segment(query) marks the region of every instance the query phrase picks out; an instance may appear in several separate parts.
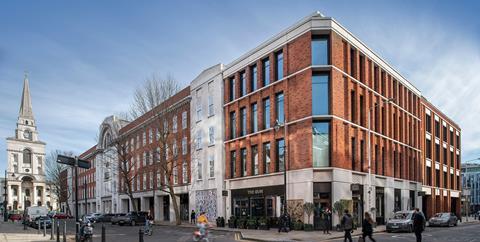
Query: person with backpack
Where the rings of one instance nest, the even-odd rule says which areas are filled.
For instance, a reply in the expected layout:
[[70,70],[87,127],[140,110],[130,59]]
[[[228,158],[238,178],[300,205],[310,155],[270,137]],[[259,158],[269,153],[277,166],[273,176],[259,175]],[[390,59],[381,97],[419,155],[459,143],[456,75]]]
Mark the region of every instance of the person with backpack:
[[375,242],[376,240],[372,238],[373,230],[373,224],[374,222],[371,216],[368,212],[365,212],[364,217],[365,217],[362,223],[362,237],[364,242],[367,236],[368,236],[371,241]]
[[347,240],[348,238],[349,242],[353,242],[352,239],[351,232],[352,234],[353,224],[353,219],[351,215],[347,209],[345,209],[344,212],[344,214],[341,221],[341,224],[343,228],[345,233],[344,236],[344,242],[348,241]]

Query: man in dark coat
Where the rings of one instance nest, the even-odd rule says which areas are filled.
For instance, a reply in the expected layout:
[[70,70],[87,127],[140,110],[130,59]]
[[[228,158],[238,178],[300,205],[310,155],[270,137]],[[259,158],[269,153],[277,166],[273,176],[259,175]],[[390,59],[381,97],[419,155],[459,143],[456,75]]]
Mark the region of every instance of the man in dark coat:
[[416,207],[415,212],[413,215],[413,229],[416,237],[416,241],[419,242],[423,241],[422,240],[422,233],[424,229],[425,219],[422,213],[421,214],[418,208],[417,209]]

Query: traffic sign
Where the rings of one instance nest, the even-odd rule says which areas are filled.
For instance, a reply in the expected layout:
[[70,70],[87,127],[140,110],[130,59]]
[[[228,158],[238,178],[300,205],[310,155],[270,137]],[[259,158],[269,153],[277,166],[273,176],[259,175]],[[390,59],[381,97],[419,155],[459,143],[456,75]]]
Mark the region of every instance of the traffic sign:
[[86,169],[88,169],[92,166],[91,165],[89,161],[77,159],[73,157],[70,157],[62,155],[57,155],[57,162],[60,163],[72,166],[75,166],[75,161],[77,160],[78,167]]
[[58,154],[60,155],[57,155],[57,162],[60,163],[72,166],[76,165],[75,164],[75,158],[62,155]]

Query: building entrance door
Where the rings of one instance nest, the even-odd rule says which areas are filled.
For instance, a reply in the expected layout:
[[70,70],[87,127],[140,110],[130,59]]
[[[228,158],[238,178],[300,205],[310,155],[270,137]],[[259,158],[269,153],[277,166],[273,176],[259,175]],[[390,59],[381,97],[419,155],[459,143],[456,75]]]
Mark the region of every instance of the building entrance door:
[[163,220],[166,221],[170,221],[170,209],[169,196],[163,196]]
[[376,218],[376,223],[379,225],[384,225],[385,223],[385,213],[384,208],[385,210],[385,204],[384,189],[381,187],[376,187],[376,202],[375,200],[376,206],[376,212],[375,210]]

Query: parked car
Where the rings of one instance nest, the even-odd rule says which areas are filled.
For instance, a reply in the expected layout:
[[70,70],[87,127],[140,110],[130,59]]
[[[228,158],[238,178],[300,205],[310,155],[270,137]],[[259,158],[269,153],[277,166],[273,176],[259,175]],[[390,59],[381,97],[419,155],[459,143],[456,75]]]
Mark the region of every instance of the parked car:
[[26,210],[24,211],[25,219],[27,223],[27,224],[31,224],[35,221],[37,217],[48,217],[48,211],[47,207],[41,206],[33,206],[26,208]]
[[96,222],[111,222],[112,217],[116,216],[114,215],[116,214],[107,213],[109,214],[101,214],[96,220]]
[[84,215],[83,220],[83,221],[87,221],[87,220],[93,223],[97,221],[98,217],[102,214],[98,213],[91,213]]
[[58,219],[68,219],[73,217],[71,216],[70,216],[64,213],[55,213],[57,214],[53,215],[53,218]]
[[8,215],[8,219],[14,222],[17,221],[19,221],[23,219],[23,215],[21,214],[17,214],[13,213]]
[[46,216],[39,216],[41,217],[36,217],[34,221],[31,224],[32,227],[34,228],[38,228],[40,225],[40,228],[43,228],[44,225],[43,224],[45,223],[46,228],[50,228],[52,224],[50,217]]
[[125,213],[116,213],[118,214],[113,214],[115,215],[111,217],[111,221],[110,221],[112,225],[118,224],[119,220],[119,218],[124,216],[127,214]]
[[431,217],[428,222],[430,227],[435,226],[446,226],[448,227],[454,225],[452,226],[457,226],[458,222],[458,219],[455,214],[451,213],[438,213]]
[[414,211],[399,211],[394,214],[393,218],[389,219],[386,225],[386,231],[389,232],[399,232],[403,231],[408,232],[412,232],[413,230],[413,217]]
[[141,224],[145,224],[146,217],[148,213],[146,212],[137,212],[133,211],[128,213],[124,216],[118,216],[117,218],[117,222],[120,226],[121,225],[127,224],[133,226]]

